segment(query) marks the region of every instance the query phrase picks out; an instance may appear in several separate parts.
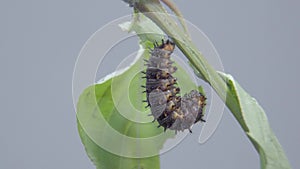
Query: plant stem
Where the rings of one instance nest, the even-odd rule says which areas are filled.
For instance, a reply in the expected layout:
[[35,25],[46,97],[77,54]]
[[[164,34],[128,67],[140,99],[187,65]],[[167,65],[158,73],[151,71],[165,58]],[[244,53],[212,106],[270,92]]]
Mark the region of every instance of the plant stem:
[[174,3],[170,0],[160,0],[165,4],[174,12],[183,28],[184,32],[189,36],[190,36],[188,30],[187,26],[183,17],[180,11]]
[[[201,52],[198,51],[196,47],[187,36],[177,25],[173,18],[168,15],[164,9],[160,4],[159,1],[150,1],[142,0],[135,4],[135,8],[151,19],[154,22],[169,36],[171,37],[177,46],[183,53],[187,57],[190,62],[197,70],[202,76],[203,80],[210,84],[219,96],[226,104],[229,109],[233,112],[235,111],[236,107],[238,107],[237,103],[230,92],[228,92],[228,87],[226,83],[218,74],[214,69],[207,61],[204,57]],[[242,120],[238,120],[245,131],[249,131],[246,126]],[[239,118],[233,113],[233,114],[237,119],[241,119]]]

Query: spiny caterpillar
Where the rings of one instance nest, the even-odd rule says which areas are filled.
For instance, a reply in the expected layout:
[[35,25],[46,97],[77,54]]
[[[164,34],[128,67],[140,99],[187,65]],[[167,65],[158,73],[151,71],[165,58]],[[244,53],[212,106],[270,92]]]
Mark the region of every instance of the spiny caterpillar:
[[199,121],[206,122],[203,118],[204,114],[203,110],[206,103],[206,97],[201,93],[195,90],[190,91],[190,93],[186,94],[182,97],[177,95],[180,91],[180,88],[176,86],[178,80],[171,75],[178,69],[171,64],[175,63],[170,59],[175,47],[174,43],[168,40],[165,43],[162,39],[162,44],[154,43],[154,49],[150,49],[150,53],[151,55],[149,60],[145,60],[147,68],[145,72],[141,72],[146,75],[142,78],[146,78],[146,85],[144,86],[147,100],[143,101],[148,103],[147,107],[151,107],[151,114],[155,118],[153,119],[158,121],[159,125],[158,127],[162,126],[164,130],[168,129],[175,130],[175,132],[180,131],[187,129],[191,132],[191,126]]

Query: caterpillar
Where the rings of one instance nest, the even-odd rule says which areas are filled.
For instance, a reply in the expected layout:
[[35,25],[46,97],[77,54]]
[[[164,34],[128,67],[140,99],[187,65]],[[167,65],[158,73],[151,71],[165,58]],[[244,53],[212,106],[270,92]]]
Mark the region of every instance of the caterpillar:
[[145,60],[146,70],[142,72],[145,76],[142,78],[146,78],[146,84],[141,87],[145,88],[146,98],[147,99],[143,101],[149,104],[145,108],[150,107],[151,111],[151,115],[154,117],[153,123],[156,119],[159,124],[158,128],[159,127],[163,127],[165,132],[167,128],[168,129],[178,131],[183,131],[187,128],[192,134],[191,126],[199,121],[205,122],[204,118],[204,108],[206,104],[206,97],[201,93],[195,90],[193,90],[183,96],[184,97],[179,96],[180,89],[177,85],[177,79],[171,75],[177,71],[177,67],[172,65],[174,63],[171,59],[171,55],[175,48],[175,44],[169,40],[165,41],[163,39],[160,45],[156,41],[154,44],[154,48],[150,50],[150,56],[149,60]]

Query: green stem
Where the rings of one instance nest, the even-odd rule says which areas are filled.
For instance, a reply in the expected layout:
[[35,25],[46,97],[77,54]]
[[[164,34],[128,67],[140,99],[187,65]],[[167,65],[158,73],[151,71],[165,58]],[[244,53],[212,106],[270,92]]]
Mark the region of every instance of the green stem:
[[170,0],[160,0],[169,7],[177,17],[179,21],[182,26],[184,31],[189,37],[190,39],[190,37],[187,26],[183,17],[180,11],[174,3]]
[[[142,13],[148,17],[160,27],[167,35],[171,37],[178,47],[188,59],[193,66],[201,74],[203,79],[210,84],[217,93],[221,99],[225,102],[228,108],[233,112],[238,106],[233,97],[231,93],[227,90],[228,88],[226,82],[222,79],[211,65],[207,61],[204,57],[201,52],[198,51],[196,47],[181,29],[177,25],[173,18],[168,15],[164,9],[160,4],[159,1],[152,1],[142,0],[135,4],[135,8]],[[239,120],[242,127],[245,131],[249,131],[243,121]],[[240,118],[233,113],[237,119]]]

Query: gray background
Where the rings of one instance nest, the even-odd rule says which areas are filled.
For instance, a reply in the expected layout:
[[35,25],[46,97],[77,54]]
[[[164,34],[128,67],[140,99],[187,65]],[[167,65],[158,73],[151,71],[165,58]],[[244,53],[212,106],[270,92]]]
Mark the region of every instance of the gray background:
[[[0,163],[0,169],[50,169],[57,168],[68,169],[75,168],[82,169],[95,168],[88,158],[77,133],[75,113],[72,101],[72,74],[76,58],[82,46],[92,33],[108,22],[121,16],[131,14],[131,9],[120,0],[100,1],[57,0],[49,1],[34,0],[20,1],[12,0],[2,1],[0,3],[0,72],[1,76]],[[266,111],[272,127],[286,152],[291,164],[295,168],[299,167],[300,136],[298,132],[299,116],[298,108],[299,84],[299,66],[300,22],[300,1],[259,0],[245,1],[232,0],[222,1],[180,1],[176,2],[187,19],[195,24],[205,32],[214,44],[222,59],[226,72],[231,73],[247,91],[257,99]],[[193,134],[188,137],[178,146],[161,157],[161,169],[204,168],[210,169],[218,168],[232,169],[237,168],[259,168],[259,162],[258,155],[230,112],[226,110],[220,125],[212,138],[202,146],[197,144],[198,134]]]

